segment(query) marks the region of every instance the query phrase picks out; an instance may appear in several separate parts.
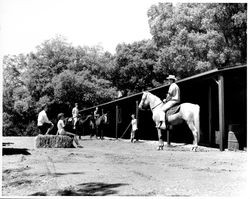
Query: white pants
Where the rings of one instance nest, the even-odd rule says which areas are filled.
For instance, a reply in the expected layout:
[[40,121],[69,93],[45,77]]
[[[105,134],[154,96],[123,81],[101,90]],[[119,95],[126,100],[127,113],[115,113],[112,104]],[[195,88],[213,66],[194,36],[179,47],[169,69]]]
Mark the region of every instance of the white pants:
[[176,104],[179,102],[177,101],[171,100],[167,102],[162,106],[162,111],[160,113],[160,121],[165,121],[165,114],[167,110],[168,110]]
[[77,116],[73,116],[74,126],[74,128],[78,119],[78,117]]

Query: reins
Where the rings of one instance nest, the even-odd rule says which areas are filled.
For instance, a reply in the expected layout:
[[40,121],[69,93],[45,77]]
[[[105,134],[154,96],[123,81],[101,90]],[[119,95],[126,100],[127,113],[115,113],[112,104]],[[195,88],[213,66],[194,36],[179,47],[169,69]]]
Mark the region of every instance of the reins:
[[154,109],[159,106],[159,105],[163,103],[162,100],[161,102],[152,108],[151,109],[153,112],[153,108]]
[[[161,104],[164,103],[162,101],[156,105],[152,108],[151,107],[151,111],[152,111]],[[146,97],[145,100],[147,97],[146,95]],[[148,94],[147,93],[147,95],[148,95]]]

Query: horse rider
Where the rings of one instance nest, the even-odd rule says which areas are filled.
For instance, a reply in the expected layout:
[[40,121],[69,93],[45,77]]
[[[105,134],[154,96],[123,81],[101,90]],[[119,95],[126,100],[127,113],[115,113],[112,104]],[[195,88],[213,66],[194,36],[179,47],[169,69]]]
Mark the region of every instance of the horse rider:
[[78,119],[79,112],[78,107],[78,103],[75,103],[75,106],[72,110],[73,124],[73,129],[77,128],[76,127],[76,123]]
[[178,103],[180,103],[180,90],[177,84],[175,83],[177,79],[176,78],[174,75],[169,75],[167,78],[170,84],[168,92],[165,99],[163,101],[162,112],[160,114],[160,122],[158,127],[156,128],[160,128],[162,124],[165,120],[165,115],[167,111],[168,110],[172,107]]

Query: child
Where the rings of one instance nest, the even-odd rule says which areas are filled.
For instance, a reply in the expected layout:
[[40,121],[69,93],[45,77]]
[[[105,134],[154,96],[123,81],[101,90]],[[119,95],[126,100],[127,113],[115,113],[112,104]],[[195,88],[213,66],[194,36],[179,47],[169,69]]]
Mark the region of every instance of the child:
[[131,123],[132,128],[131,131],[131,142],[134,142],[135,137],[135,133],[136,133],[138,129],[137,124],[137,119],[136,119],[134,114],[132,114],[131,117],[132,118]]
[[64,115],[65,114],[62,113],[58,114],[58,118],[59,120],[57,124],[58,131],[57,132],[57,136],[58,134],[61,135],[67,135],[71,137],[73,137],[74,140],[77,146],[77,147],[82,148],[82,147],[79,143],[75,134],[68,132],[64,130],[65,125],[64,122]]

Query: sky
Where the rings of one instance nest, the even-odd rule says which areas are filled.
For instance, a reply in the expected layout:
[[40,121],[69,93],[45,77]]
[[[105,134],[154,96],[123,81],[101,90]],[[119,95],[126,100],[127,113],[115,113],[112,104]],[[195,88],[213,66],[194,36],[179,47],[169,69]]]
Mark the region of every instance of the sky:
[[58,35],[65,37],[73,46],[93,46],[98,45],[102,46],[104,50],[114,53],[118,43],[131,43],[135,41],[152,38],[149,28],[148,22],[147,11],[151,5],[167,1],[163,0],[0,0],[0,49],[3,55],[35,52],[36,46],[40,45],[46,40],[54,38]]

